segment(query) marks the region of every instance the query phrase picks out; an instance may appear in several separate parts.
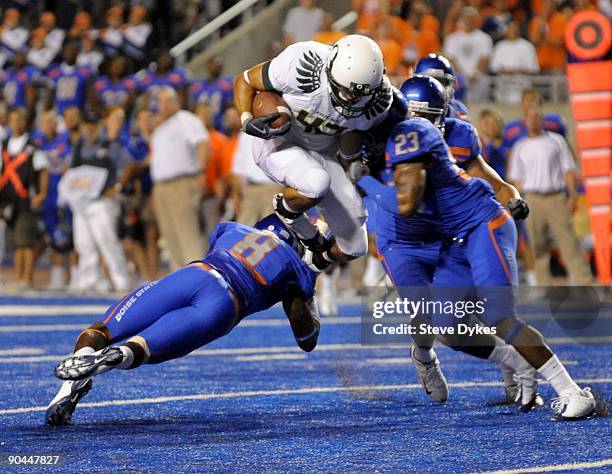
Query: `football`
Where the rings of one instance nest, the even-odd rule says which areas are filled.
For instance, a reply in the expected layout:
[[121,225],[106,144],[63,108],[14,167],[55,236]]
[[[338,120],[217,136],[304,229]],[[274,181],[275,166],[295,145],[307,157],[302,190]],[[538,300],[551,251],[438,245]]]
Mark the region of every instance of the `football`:
[[252,108],[254,117],[258,117],[275,113],[281,113],[280,117],[270,123],[270,127],[277,128],[283,125],[290,120],[291,112],[288,106],[280,95],[270,92],[260,92],[254,97]]

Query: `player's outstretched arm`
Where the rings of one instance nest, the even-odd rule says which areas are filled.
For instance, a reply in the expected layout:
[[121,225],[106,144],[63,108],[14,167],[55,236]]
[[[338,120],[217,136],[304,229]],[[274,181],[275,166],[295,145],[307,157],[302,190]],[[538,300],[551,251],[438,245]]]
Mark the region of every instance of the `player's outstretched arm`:
[[424,194],[426,178],[426,172],[424,163],[420,162],[402,163],[396,166],[394,177],[394,182],[396,187],[398,206],[400,214],[406,217],[412,216],[417,210]]
[[508,208],[514,219],[525,219],[529,213],[529,209],[526,202],[522,198],[517,188],[507,182],[491,167],[487,164],[481,155],[472,161],[467,170],[468,174],[471,176],[483,179],[491,184],[497,199],[501,204]]
[[319,334],[320,326],[320,320],[317,306],[313,299],[306,301],[301,295],[292,295],[283,300],[283,307],[288,318],[296,341],[301,349],[307,352],[311,352],[316,346]]

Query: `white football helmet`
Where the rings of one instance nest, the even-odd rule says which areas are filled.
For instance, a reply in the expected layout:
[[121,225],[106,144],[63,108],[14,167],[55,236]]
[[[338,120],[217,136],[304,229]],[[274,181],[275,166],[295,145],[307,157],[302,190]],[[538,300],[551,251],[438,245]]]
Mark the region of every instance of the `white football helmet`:
[[368,103],[382,87],[385,70],[382,53],[378,45],[370,38],[360,35],[348,35],[339,40],[333,47],[327,61],[326,72],[329,84],[329,91],[335,107],[344,116],[350,118],[363,114]]

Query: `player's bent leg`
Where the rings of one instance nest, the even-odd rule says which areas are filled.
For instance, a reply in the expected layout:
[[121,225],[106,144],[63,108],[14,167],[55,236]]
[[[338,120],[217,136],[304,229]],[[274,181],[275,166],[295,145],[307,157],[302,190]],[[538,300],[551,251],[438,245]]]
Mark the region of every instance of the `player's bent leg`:
[[516,228],[505,214],[475,228],[468,238],[467,252],[473,272],[474,282],[479,289],[479,297],[488,297],[488,301],[495,301],[495,306],[484,313],[483,321],[488,327],[497,327],[497,334],[514,347],[544,379],[548,381],[559,396],[552,406],[560,419],[574,419],[587,417],[594,414],[596,407],[595,400],[589,389],[581,389],[573,380],[557,357],[550,349],[541,334],[532,327],[516,317],[512,287],[516,287],[518,279],[516,268],[515,250],[516,246]]
[[274,210],[282,221],[301,239],[306,240],[313,239],[318,233],[309,218],[302,213],[314,206],[329,191],[331,179],[326,169],[325,158],[319,153],[309,151],[294,145],[289,145],[282,140],[276,139],[267,140],[253,139],[253,154],[256,163],[271,179],[278,183],[286,186],[281,195],[277,195],[274,200]]
[[[414,291],[422,291],[426,293],[432,281],[436,263],[438,259],[440,247],[438,243],[427,244],[419,242],[413,244],[405,243],[400,244],[385,241],[382,236],[378,236],[378,246],[384,268],[391,278],[401,297],[419,300]],[[414,343],[411,349],[411,356],[419,379],[429,397],[440,403],[446,402],[449,395],[449,387],[440,367],[440,363],[433,348],[435,336],[429,333],[423,333],[419,329],[423,324],[427,325],[431,324],[431,320],[424,318],[419,314],[410,320],[413,327],[412,339]]]
[[368,246],[367,231],[365,225],[367,214],[362,199],[334,155],[325,157],[326,170],[329,174],[331,182],[329,191],[317,206],[327,221],[336,241],[329,252],[334,260],[341,262],[349,261],[367,254]]

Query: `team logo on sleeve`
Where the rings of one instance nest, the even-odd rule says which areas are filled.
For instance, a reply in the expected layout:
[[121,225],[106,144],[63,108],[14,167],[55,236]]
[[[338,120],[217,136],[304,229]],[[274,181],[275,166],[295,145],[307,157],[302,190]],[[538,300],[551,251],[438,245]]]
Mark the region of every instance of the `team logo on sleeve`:
[[300,85],[298,87],[303,93],[310,93],[318,89],[321,85],[321,80],[320,76],[324,65],[323,61],[319,55],[309,50],[303,54],[303,56],[299,61],[300,66],[296,68],[298,75],[297,80]]

